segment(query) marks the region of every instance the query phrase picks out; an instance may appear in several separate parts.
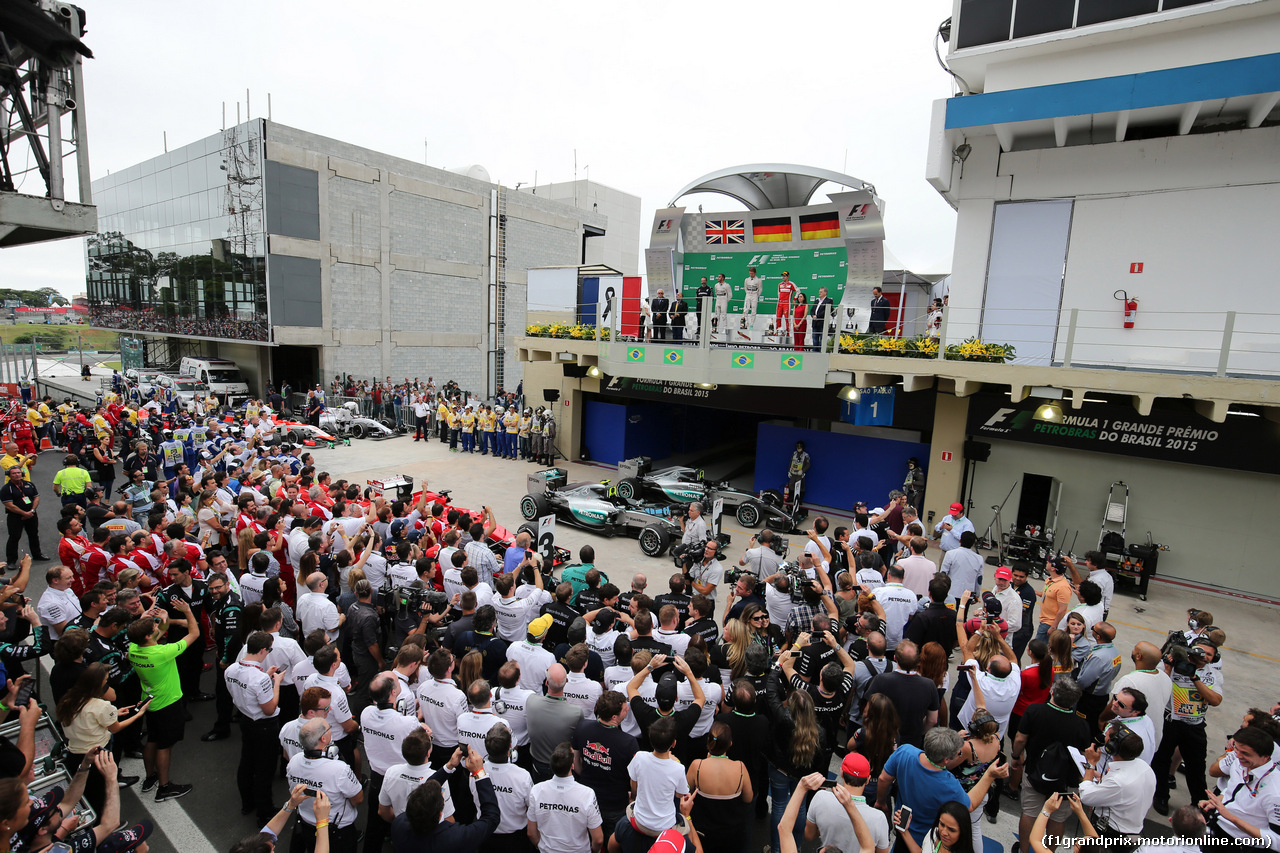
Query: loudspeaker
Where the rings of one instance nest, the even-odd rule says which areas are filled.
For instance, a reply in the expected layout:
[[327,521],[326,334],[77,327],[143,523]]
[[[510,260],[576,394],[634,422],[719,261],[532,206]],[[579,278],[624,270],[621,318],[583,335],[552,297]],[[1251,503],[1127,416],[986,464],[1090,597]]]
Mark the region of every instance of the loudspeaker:
[[988,461],[990,455],[991,447],[989,443],[970,440],[966,440],[963,445],[963,453],[966,459],[979,462],[983,462]]
[[543,398],[545,402],[552,403],[557,402],[560,397],[560,389],[544,389],[543,394]]
[[564,376],[570,378],[583,378],[588,374],[589,367],[577,365],[566,364],[562,366]]

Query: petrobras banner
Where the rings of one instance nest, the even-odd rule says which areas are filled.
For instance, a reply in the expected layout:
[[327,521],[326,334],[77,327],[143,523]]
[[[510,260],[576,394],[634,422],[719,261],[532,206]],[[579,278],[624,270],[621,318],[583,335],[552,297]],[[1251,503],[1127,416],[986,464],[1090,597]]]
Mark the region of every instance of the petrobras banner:
[[1063,401],[1061,421],[1036,420],[1035,412],[1045,401],[1031,398],[1015,404],[1003,395],[978,394],[970,399],[968,433],[978,439],[998,439],[1222,468],[1280,474],[1280,457],[1265,450],[1280,442],[1280,425],[1263,417],[1229,416],[1225,423],[1218,424],[1191,411],[1156,409],[1144,418],[1131,406],[1101,403],[1073,409],[1069,401]]
[[784,270],[790,273],[790,279],[811,305],[816,301],[821,287],[826,287],[833,304],[840,304],[846,280],[847,252],[843,246],[830,245],[812,248],[773,248],[756,246],[746,251],[714,251],[684,254],[682,276],[683,295],[691,306],[702,277],[706,277],[710,286],[714,288],[718,274],[723,274],[732,291],[729,313],[742,312],[745,294],[743,283],[750,267],[756,267],[758,275],[763,281],[759,313],[767,315],[775,313],[778,288]]

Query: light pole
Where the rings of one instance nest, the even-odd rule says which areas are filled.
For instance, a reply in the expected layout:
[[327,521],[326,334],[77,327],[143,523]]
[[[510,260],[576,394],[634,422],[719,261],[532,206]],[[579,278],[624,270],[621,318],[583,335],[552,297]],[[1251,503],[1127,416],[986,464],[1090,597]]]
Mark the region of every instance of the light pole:
[[78,348],[81,373],[83,373],[84,367],[84,357],[82,337],[82,332],[77,330]]

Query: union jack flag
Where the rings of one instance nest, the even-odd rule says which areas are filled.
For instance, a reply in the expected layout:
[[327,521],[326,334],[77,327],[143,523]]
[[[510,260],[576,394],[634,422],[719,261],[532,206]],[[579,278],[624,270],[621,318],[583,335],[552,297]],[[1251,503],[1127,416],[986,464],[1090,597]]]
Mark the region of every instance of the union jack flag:
[[730,220],[712,221],[705,222],[705,243],[710,244],[743,244],[745,240],[745,226],[743,220]]

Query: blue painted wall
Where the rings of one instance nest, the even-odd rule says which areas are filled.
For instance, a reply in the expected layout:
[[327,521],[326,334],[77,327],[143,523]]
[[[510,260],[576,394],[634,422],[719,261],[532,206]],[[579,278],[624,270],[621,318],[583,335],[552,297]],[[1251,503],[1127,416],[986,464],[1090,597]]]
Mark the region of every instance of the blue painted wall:
[[806,482],[805,502],[849,510],[857,499],[865,500],[869,508],[884,504],[891,489],[901,489],[909,457],[928,459],[930,445],[919,443],[817,431],[760,422],[757,429],[757,457],[754,489],[782,488],[786,481],[788,464],[796,442],[804,441],[813,462]]

